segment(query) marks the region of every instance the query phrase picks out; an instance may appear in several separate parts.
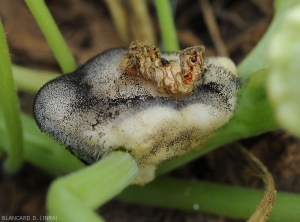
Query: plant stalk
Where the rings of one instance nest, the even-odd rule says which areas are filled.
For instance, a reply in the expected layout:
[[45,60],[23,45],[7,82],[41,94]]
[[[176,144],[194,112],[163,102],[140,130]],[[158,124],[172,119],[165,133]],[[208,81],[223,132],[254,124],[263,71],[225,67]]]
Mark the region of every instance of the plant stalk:
[[23,138],[20,117],[18,98],[15,89],[12,73],[11,64],[8,47],[7,45],[3,27],[0,18],[0,56],[1,60],[0,69],[0,109],[2,109],[2,115],[0,114],[5,124],[5,130],[6,134],[7,142],[6,146],[7,158],[4,164],[5,170],[9,173],[13,173],[17,171],[21,166],[23,162]]
[[45,0],[25,0],[30,10],[35,18],[45,37],[54,54],[64,74],[65,73],[69,73],[75,70],[77,66],[76,65],[74,58],[69,50],[67,45],[63,38],[44,1]]
[[172,14],[172,10],[170,4],[168,0],[155,0],[155,3],[161,31],[162,35],[163,45],[163,51],[168,52],[176,52],[180,49],[177,36],[177,33],[174,21]]

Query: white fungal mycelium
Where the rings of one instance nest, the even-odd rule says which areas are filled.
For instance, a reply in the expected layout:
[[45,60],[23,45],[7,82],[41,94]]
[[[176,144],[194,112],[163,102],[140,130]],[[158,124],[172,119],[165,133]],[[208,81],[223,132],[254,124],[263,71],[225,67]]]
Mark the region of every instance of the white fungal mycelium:
[[[111,49],[100,54],[89,61],[74,72],[60,77],[46,84],[37,95],[34,107],[34,114],[38,125],[40,129],[64,144],[74,154],[86,163],[91,164],[100,159],[104,155],[114,150],[123,150],[128,152],[135,158],[141,169],[137,178],[136,183],[143,183],[153,179],[155,167],[160,164],[172,158],[186,153],[194,149],[197,145],[201,144],[217,129],[227,123],[233,114],[236,102],[236,92],[240,85],[237,75],[236,67],[229,58],[213,57],[204,59],[201,77],[193,83],[193,88],[185,94],[176,95],[169,91],[159,89],[157,83],[138,75],[129,74],[120,68],[120,62],[128,51],[124,49]],[[162,54],[158,58],[165,64],[175,63],[180,64],[180,53]]]

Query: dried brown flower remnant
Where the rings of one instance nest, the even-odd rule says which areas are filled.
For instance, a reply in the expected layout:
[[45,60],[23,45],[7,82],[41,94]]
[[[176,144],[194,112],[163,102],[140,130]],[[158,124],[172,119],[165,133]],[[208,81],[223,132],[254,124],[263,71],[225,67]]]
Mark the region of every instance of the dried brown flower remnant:
[[160,51],[156,46],[143,42],[133,41],[131,44],[128,52],[124,53],[119,66],[121,70],[128,74],[142,76],[148,80],[156,83],[157,87],[160,92],[175,93],[185,94],[190,92],[193,90],[195,82],[200,79],[203,72],[203,62],[202,53],[205,49],[204,46],[189,47],[179,52],[180,63],[175,60],[167,60],[161,57]]

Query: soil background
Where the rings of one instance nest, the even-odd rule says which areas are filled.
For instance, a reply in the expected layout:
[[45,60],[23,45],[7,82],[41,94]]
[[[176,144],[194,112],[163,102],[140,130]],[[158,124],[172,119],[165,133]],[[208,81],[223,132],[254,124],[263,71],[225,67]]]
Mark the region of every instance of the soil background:
[[[273,1],[269,0],[262,1],[256,0],[214,0],[210,1],[184,0],[178,0],[175,18],[181,48],[204,44],[206,48],[205,56],[214,55],[228,55],[237,65],[248,54],[261,38],[269,25],[273,15]],[[97,0],[45,0],[78,64],[82,64],[95,55],[107,49],[115,47],[128,47],[128,43],[122,41],[116,30],[105,1]],[[49,47],[30,12],[23,1],[1,0],[0,5],[0,14],[6,33],[12,61],[16,64],[36,69],[61,72]],[[240,142],[264,163],[273,175],[277,190],[293,192],[300,192],[300,141],[286,132],[280,131],[269,132],[254,138],[250,138]],[[45,206],[45,196],[48,188],[53,178],[34,166],[27,163],[17,175],[9,176],[0,170],[0,216],[9,216],[16,215],[33,216],[46,215]],[[263,188],[262,182],[246,174],[236,167],[234,161],[228,154],[229,144],[216,150],[170,173],[174,177],[202,180],[247,187]],[[156,208],[120,202],[113,200],[98,209],[102,216],[109,222],[124,222],[128,221],[147,222],[179,222],[202,221],[220,222],[239,221],[205,214],[185,212],[177,210]],[[130,10],[129,1],[123,1],[130,21],[129,31],[131,40],[138,39],[138,26]],[[21,107],[26,113],[32,115],[32,107],[34,95],[20,91],[19,95]],[[160,31],[153,1],[148,1],[150,15],[158,45],[160,41]],[[205,21],[203,11],[210,11],[208,7],[212,8],[211,16],[217,21],[217,28],[209,19]],[[209,30],[217,34],[210,34]],[[209,4],[202,5],[204,1]]]

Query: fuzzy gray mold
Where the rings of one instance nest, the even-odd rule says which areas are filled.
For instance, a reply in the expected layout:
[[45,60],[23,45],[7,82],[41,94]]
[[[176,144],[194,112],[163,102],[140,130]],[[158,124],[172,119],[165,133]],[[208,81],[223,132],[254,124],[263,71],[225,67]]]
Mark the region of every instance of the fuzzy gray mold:
[[[125,150],[131,153],[140,165],[157,165],[173,157],[181,155],[192,150],[198,145],[203,143],[213,131],[226,124],[233,114],[236,102],[236,92],[240,85],[237,75],[235,66],[228,58],[208,58],[204,60],[204,73],[192,92],[183,98],[178,98],[166,93],[159,93],[154,84],[123,73],[118,68],[119,61],[126,50],[122,49],[113,49],[102,53],[93,58],[74,72],[60,77],[51,81],[41,88],[36,97],[34,108],[34,115],[37,123],[41,130],[65,145],[73,153],[86,163],[93,163],[112,150]],[[179,60],[178,53],[162,54],[165,59]]]

